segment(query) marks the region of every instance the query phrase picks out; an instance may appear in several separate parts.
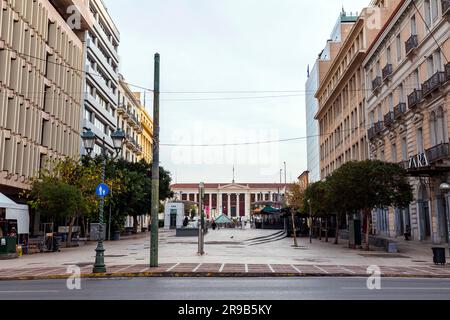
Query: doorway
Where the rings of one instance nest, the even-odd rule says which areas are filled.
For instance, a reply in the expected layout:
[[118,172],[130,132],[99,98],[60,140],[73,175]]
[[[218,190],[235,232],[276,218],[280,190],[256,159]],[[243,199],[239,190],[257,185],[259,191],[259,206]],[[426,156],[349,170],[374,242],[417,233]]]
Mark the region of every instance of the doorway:
[[429,195],[427,189],[425,185],[421,185],[419,193],[419,199],[418,203],[419,207],[419,218],[420,240],[429,240],[431,237],[431,225],[430,220],[431,222],[430,209],[430,202]]

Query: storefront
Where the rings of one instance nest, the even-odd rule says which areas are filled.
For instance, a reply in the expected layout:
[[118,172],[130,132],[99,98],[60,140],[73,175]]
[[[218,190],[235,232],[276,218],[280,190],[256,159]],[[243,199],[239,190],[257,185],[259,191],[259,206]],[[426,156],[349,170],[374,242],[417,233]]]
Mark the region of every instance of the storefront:
[[7,197],[0,193],[0,254],[6,255],[7,254],[13,254],[17,252],[17,246],[19,245],[25,254],[27,252],[29,232],[29,215],[28,206],[24,205],[20,205],[11,200]]

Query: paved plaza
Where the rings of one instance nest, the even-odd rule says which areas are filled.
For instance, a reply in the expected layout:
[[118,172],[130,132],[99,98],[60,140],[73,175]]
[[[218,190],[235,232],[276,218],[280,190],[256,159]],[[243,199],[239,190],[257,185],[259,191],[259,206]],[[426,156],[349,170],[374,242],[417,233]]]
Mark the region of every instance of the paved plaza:
[[[388,254],[384,250],[375,248],[371,252],[349,249],[346,240],[335,246],[332,238],[329,243],[315,239],[311,245],[308,239],[302,237],[299,241],[300,247],[294,248],[292,239],[286,238],[282,232],[262,230],[221,229],[209,233],[206,237],[206,256],[197,256],[197,238],[178,238],[173,231],[160,231],[160,268],[148,269],[150,245],[149,233],[136,238],[113,242],[106,242],[105,262],[108,267],[108,274],[118,276],[140,275],[149,276],[187,276],[192,275],[205,276],[209,275],[220,276],[271,276],[332,276],[361,276],[367,274],[367,267],[373,265],[380,266],[384,275],[396,276],[437,276],[450,277],[450,268],[432,265],[432,245],[399,241],[399,254]],[[89,276],[95,259],[95,243],[91,242],[79,248],[63,249],[58,253],[49,253],[24,256],[19,259],[0,261],[0,278],[19,278],[48,277],[65,274],[68,266],[75,265],[80,267],[84,275]]]

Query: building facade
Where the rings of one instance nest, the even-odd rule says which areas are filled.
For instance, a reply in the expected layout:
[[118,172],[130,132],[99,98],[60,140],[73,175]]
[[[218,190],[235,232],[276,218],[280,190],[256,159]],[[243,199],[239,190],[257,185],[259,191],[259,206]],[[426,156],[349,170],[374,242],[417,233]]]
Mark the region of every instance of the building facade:
[[315,116],[318,110],[318,102],[315,96],[315,92],[317,91],[319,82],[319,71],[318,63],[315,64],[308,74],[308,79],[305,86],[306,92],[306,105],[305,103],[306,111],[307,144],[307,166],[310,173],[310,178],[311,182],[316,182],[320,180],[320,149],[319,126]]
[[[319,110],[315,118],[319,121],[320,135],[321,178],[324,179],[331,174],[343,164],[352,161],[361,161],[369,158],[369,154],[366,128],[365,97],[366,84],[364,71],[362,66],[367,50],[376,37],[390,14],[392,7],[384,5],[384,1],[375,1],[370,8],[364,8],[360,16],[351,22],[350,30],[342,34],[342,43],[336,55],[331,57],[331,63],[325,76],[320,81],[316,97],[319,102]],[[377,23],[372,22],[374,11],[377,16]],[[399,0],[393,0],[388,3],[398,3]]]
[[[252,206],[260,202],[278,202],[280,198],[284,199],[286,192],[286,186],[282,184],[247,183],[243,184],[237,183],[225,183],[221,184],[217,183],[205,184],[205,204],[208,215],[212,217],[216,217],[223,214],[233,218],[245,217],[246,219],[250,219]],[[199,184],[175,184],[170,187],[175,195],[175,200],[198,202],[199,198]]]
[[[83,58],[83,36],[85,31],[92,26],[85,0],[60,1],[36,0],[0,1],[0,191],[15,198],[23,189],[29,189],[30,178],[35,177],[48,160],[67,156],[72,157],[78,156],[80,151],[80,119],[82,102]],[[70,16],[67,9],[71,4],[79,9],[80,24],[72,26],[67,22]]]
[[403,0],[396,4],[392,16],[369,51],[363,64],[367,80],[370,84],[366,93],[366,106],[370,127],[368,134],[371,158],[400,164],[409,172],[414,190],[415,201],[405,210],[395,209],[377,210],[373,216],[373,232],[392,237],[402,236],[410,227],[413,240],[427,240],[437,243],[448,242],[447,217],[447,207],[444,195],[439,190],[440,183],[450,181],[449,131],[450,125],[448,113],[450,101],[450,39],[450,1],[442,0],[425,0],[415,1]]
[[142,148],[139,142],[139,138],[143,131],[143,127],[142,127],[139,113],[140,107],[140,101],[130,89],[126,83],[122,75],[120,75],[119,82],[119,104],[117,110],[117,128],[125,133],[126,137],[121,156],[124,159],[130,162],[137,162],[141,159],[142,153]]
[[[93,24],[85,35],[85,52],[84,61],[86,74],[84,86],[85,92],[82,117],[82,128],[87,129],[91,129],[97,136],[99,143],[104,139],[106,148],[112,153],[113,149],[112,140],[110,134],[117,130],[117,112],[119,84],[119,59],[118,50],[120,39],[120,35],[102,0],[89,0],[89,11]],[[96,145],[93,154],[100,154],[101,150],[100,145]],[[82,154],[86,154],[82,147]],[[83,145],[80,139],[80,145]]]
[[[139,140],[142,148],[142,153],[141,158],[148,163],[152,163],[153,155],[153,120],[143,104],[140,104],[138,110],[139,117],[141,124],[142,128],[142,132],[139,136]],[[135,93],[139,101],[140,99],[140,94]]]
[[320,138],[320,134],[319,123],[315,117],[319,109],[318,99],[315,96],[319,88],[320,83],[328,70],[331,63],[331,57],[336,55],[342,42],[342,39],[356,20],[356,16],[348,15],[343,11],[340,15],[338,20],[325,47],[318,56],[312,69],[308,73],[308,79],[305,86],[306,92],[306,97],[305,101],[306,113],[307,141],[307,157],[309,176],[309,181],[313,183],[321,180],[321,171],[320,167],[321,163]]

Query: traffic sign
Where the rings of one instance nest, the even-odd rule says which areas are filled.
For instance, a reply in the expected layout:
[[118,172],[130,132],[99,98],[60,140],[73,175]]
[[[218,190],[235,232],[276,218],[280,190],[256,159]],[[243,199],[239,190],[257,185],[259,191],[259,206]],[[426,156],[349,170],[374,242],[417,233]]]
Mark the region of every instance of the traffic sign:
[[102,183],[98,185],[96,189],[96,195],[101,198],[105,198],[109,193],[110,192],[109,187],[105,184]]

